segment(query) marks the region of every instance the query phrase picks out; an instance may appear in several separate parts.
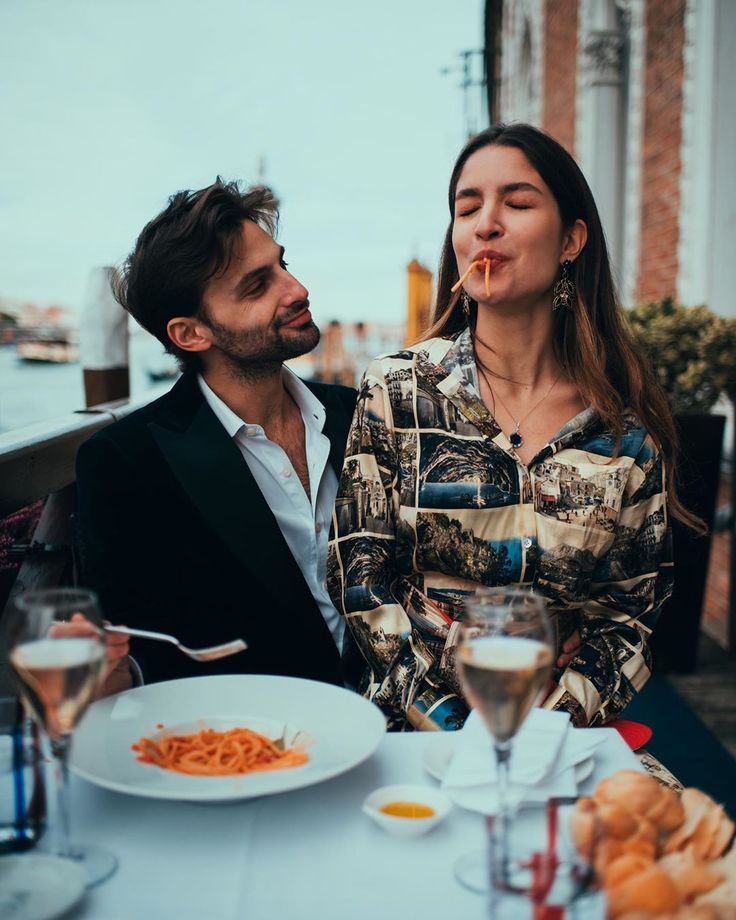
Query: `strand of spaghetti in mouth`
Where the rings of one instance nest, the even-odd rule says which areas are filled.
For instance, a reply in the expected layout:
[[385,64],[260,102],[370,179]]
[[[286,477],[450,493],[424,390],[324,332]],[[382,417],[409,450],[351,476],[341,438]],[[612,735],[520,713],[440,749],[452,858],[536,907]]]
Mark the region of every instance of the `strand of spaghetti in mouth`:
[[490,286],[490,277],[491,261],[488,257],[480,260],[475,260],[471,262],[464,274],[459,279],[451,288],[451,293],[457,292],[474,269],[480,268],[482,264],[485,266],[485,290],[486,296],[490,296],[491,291]]

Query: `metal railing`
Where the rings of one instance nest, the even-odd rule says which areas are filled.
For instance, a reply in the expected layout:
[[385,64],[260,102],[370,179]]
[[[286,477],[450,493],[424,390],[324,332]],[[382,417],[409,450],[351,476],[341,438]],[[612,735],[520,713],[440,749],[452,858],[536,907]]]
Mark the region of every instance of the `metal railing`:
[[[0,435],[0,519],[41,499],[45,501],[29,552],[25,553],[15,578],[16,590],[53,586],[61,583],[72,569],[72,516],[76,503],[75,460],[78,447],[96,432],[129,414],[161,393],[155,389],[140,400],[122,400],[96,406]],[[12,691],[12,681],[0,653],[0,693]],[[0,649],[5,646],[4,619],[0,608]]]
[[73,484],[75,480],[74,468],[76,453],[80,445],[96,432],[118,420],[160,395],[160,391],[156,390],[137,400],[121,400],[92,407],[19,429],[0,434],[0,519],[32,502],[57,492]]

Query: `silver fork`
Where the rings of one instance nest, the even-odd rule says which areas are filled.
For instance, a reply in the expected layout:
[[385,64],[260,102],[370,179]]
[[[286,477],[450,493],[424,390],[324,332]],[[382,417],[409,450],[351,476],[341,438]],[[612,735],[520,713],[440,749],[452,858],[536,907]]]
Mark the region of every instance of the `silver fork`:
[[121,626],[105,625],[106,631],[124,634],[133,637],[167,642],[174,645],[185,654],[196,661],[211,661],[232,655],[247,649],[247,643],[241,639],[236,639],[223,644],[205,648],[193,649],[184,646],[173,636],[166,634]]

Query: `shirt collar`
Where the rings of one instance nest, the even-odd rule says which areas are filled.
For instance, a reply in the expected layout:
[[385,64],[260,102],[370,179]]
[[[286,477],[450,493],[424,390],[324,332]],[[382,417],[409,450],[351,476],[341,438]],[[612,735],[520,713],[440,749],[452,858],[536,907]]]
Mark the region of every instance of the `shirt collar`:
[[246,423],[235,414],[214,392],[208,385],[201,374],[197,374],[197,378],[199,386],[205,400],[215,415],[221,423],[230,437],[234,438],[240,430]]
[[326,419],[326,411],[323,405],[307,386],[288,366],[284,365],[282,369],[282,378],[286,389],[290,394],[299,408],[305,423],[311,427],[315,427],[320,431],[322,430]]
[[[285,387],[296,403],[306,424],[321,431],[326,418],[325,408],[322,404],[306,385],[291,369],[284,365],[282,369],[282,379]],[[242,419],[227,406],[221,398],[216,395],[206,382],[201,374],[197,374],[197,378],[200,389],[204,398],[208,405],[225,429],[229,437],[234,438],[245,425],[254,424]]]

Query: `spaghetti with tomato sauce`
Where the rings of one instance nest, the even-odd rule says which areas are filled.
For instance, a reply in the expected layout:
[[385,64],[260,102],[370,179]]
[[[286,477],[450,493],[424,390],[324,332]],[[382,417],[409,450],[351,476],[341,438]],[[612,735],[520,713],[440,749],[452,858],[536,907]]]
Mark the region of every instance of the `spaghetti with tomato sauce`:
[[131,748],[138,753],[137,761],[161,767],[160,768],[191,775],[212,776],[228,776],[292,768],[309,762],[309,756],[302,747],[286,748],[262,734],[246,728],[235,728],[222,732],[203,727],[199,732],[183,735],[163,735],[157,739],[143,737]]

